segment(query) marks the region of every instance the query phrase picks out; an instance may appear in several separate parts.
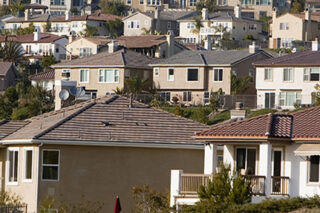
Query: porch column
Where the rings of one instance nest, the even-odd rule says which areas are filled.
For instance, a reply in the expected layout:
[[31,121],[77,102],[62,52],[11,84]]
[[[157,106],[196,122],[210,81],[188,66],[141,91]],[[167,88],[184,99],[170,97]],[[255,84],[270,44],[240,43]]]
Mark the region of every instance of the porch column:
[[234,167],[235,163],[233,162],[235,162],[234,155],[234,145],[224,145],[223,159],[223,163],[226,165],[230,165],[231,169],[232,173],[233,172],[235,168]]
[[175,204],[175,197],[179,195],[181,182],[181,175],[183,172],[183,170],[171,170],[171,175],[170,192],[170,207],[173,207]]
[[217,166],[217,148],[215,144],[214,144],[208,143],[210,144],[205,144],[205,148],[204,163],[204,174],[214,174],[216,172],[215,170]]
[[265,194],[268,198],[270,196],[271,192],[271,163],[272,149],[272,145],[269,143],[264,143],[259,145],[259,175],[267,177],[265,179]]

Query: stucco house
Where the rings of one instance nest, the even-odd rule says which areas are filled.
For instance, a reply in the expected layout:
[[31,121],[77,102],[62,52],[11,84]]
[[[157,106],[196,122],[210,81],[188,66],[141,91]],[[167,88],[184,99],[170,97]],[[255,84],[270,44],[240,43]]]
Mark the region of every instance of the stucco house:
[[0,41],[2,45],[7,41],[12,41],[16,42],[20,44],[25,57],[29,58],[29,61],[34,62],[40,60],[46,56],[54,56],[57,62],[66,58],[66,51],[65,46],[68,42],[68,39],[64,36],[59,36],[47,33],[41,33],[38,27],[38,30],[32,34],[23,35],[19,36],[0,36]]
[[286,13],[279,16],[278,15],[276,7],[273,12],[272,21],[270,24],[270,29],[269,48],[289,48],[293,47],[292,41],[299,41],[310,42],[314,40],[315,38],[320,36],[319,24],[320,18],[320,13],[313,12],[307,7],[304,13],[296,14]]
[[15,81],[17,77],[17,72],[15,67],[13,63],[11,62],[0,62],[0,93],[5,91],[8,87],[13,86],[15,85]]
[[[194,137],[196,140],[205,144],[205,161],[203,174],[186,174],[181,170],[172,170],[171,175],[171,205],[177,205],[178,207],[183,204],[192,205],[199,200],[197,193],[199,185],[206,185],[208,181],[218,170],[216,168],[220,159],[225,164],[230,165],[232,170],[241,173],[246,178],[250,180],[253,194],[252,198],[252,202],[259,202],[264,199],[268,198],[309,197],[319,194],[319,158],[320,152],[319,137],[319,125],[314,125],[320,123],[320,107],[315,107],[288,114],[267,114],[252,118],[216,125],[208,129],[195,133]],[[217,150],[223,150],[223,160],[216,157]]]
[[165,34],[170,30],[172,30],[175,36],[179,36],[179,25],[177,21],[179,19],[191,16],[197,12],[193,11],[174,9],[169,9],[161,10],[158,6],[155,11],[142,12],[138,11],[133,13],[122,19],[124,24],[124,36],[137,36],[141,35],[146,34],[146,31],[156,32],[155,31]]
[[[211,13],[209,13],[207,8],[203,8],[202,13],[187,17],[179,19],[179,36],[184,39],[184,43],[201,43],[209,37],[213,40],[217,40],[221,39],[222,33],[216,29],[219,28],[225,29],[225,33],[227,33],[230,35],[230,39],[234,40],[238,40],[243,41],[246,35],[250,35],[258,40],[264,38],[262,31],[262,22],[244,17],[241,16],[241,7],[235,5],[234,9],[234,13],[226,12],[222,11]],[[192,30],[196,28],[195,23],[195,19],[200,19],[202,26],[199,33]]]
[[87,201],[100,202],[104,204],[100,212],[113,212],[116,196],[120,196],[122,212],[133,212],[132,187],[148,184],[153,188],[164,193],[170,188],[170,168],[181,168],[187,171],[201,172],[203,168],[203,146],[190,137],[194,132],[206,128],[205,125],[135,102],[130,102],[129,98],[118,96],[109,96],[71,106],[58,111],[48,113],[22,121],[0,121],[1,165],[1,189],[14,193],[22,197],[22,201],[28,205],[28,212],[36,212],[41,202],[45,197],[50,196],[55,199],[56,203],[60,202],[74,204]]
[[256,70],[257,108],[295,109],[294,104],[301,105],[312,105],[314,100],[312,94],[316,92],[315,85],[319,84],[320,78],[319,79],[320,71],[320,52],[319,43],[317,40],[312,43],[312,49],[283,56],[277,58],[260,61],[254,63]]
[[310,8],[312,12],[320,12],[320,1],[318,0],[306,0],[305,6],[306,8]]
[[235,75],[240,78],[250,76],[252,79],[247,88],[244,94],[256,94],[255,85],[254,81],[255,77],[254,67],[252,65],[253,62],[273,57],[266,52],[258,49],[255,45],[251,45],[249,49],[239,50],[215,51],[183,51],[167,59],[156,61],[157,62],[149,65],[153,68],[153,78],[154,84],[159,92],[164,94],[167,97],[166,100],[171,101],[173,97],[178,97],[179,101],[181,102],[195,105],[208,103],[211,92],[216,92],[221,88],[225,95],[230,95],[232,90],[231,85],[231,75]]
[[50,70],[37,73],[33,75],[29,76],[29,80],[31,80],[31,84],[34,86],[38,84],[48,91],[53,91],[54,89],[54,80],[55,74],[54,76],[54,71],[55,70],[51,69]]
[[[147,86],[152,87],[152,69],[149,65],[155,59],[130,50],[123,49],[117,50],[116,45],[110,45],[108,51],[87,57],[80,58],[56,64],[51,67],[55,69],[55,110],[60,109],[62,103],[59,94],[62,89],[71,82],[75,82],[76,86],[84,88],[87,95],[88,95],[92,98],[102,97],[108,94],[112,94],[117,87],[123,89],[126,85],[124,80],[137,75],[144,79],[148,79]],[[69,77],[64,77],[69,74]]]

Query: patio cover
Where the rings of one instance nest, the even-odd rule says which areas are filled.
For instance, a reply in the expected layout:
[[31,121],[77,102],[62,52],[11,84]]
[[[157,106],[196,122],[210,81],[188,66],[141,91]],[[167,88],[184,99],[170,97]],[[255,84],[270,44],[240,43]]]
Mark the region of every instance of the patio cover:
[[295,155],[298,156],[307,156],[316,155],[320,155],[320,144],[301,144],[294,152]]

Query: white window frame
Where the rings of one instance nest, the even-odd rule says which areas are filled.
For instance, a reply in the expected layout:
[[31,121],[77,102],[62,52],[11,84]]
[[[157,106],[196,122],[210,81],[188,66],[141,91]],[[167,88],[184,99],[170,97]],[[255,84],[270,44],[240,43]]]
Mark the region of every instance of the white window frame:
[[[6,180],[6,185],[18,185],[19,179],[19,168],[20,170],[19,161],[19,147],[10,147],[7,149],[7,153],[6,168],[6,178],[7,182]],[[9,152],[11,151],[15,151],[13,152],[17,151],[18,152],[18,156],[17,173],[17,181],[9,181],[9,176],[10,176],[9,172],[10,170],[9,166],[10,168],[9,157]]]
[[[294,82],[294,69],[292,68],[283,68],[283,82]],[[291,70],[292,75],[292,79],[288,80],[285,80],[285,70]]]
[[[213,71],[213,82],[223,82],[223,77],[224,69],[222,68],[214,68]],[[219,80],[215,80],[215,72],[220,70],[221,70],[222,70],[222,80],[221,81]],[[220,71],[218,74],[219,75]],[[219,78],[219,76],[217,77]]]
[[247,166],[248,149],[254,149],[256,151],[255,168],[255,174],[253,175],[257,175],[258,173],[258,165],[259,161],[258,156],[258,148],[254,146],[255,147],[247,146],[236,146],[235,149],[235,169],[238,169],[236,168],[237,166],[237,149],[244,149],[246,150],[245,165],[245,169],[246,173],[248,169]]
[[167,29],[171,29],[171,22],[169,20],[167,23]]
[[[264,81],[268,81],[272,82],[273,80],[273,69],[271,68],[265,68],[264,71]],[[268,78],[266,78],[266,72],[268,72]]]
[[[61,158],[60,154],[60,150],[58,149],[44,149],[42,150],[41,163],[41,180],[44,181],[55,182],[59,182],[60,180],[60,158]],[[58,168],[57,180],[49,179],[43,179],[43,167],[46,166],[57,166]],[[43,163],[44,159],[44,151],[57,151],[59,153],[58,156],[58,166],[54,164],[45,164]]]
[[[98,83],[119,83],[120,73],[121,72],[117,69],[99,69],[98,72]],[[103,78],[104,80],[106,72],[108,72],[109,71],[113,71],[113,81],[100,81],[100,77],[104,77]],[[103,75],[101,76],[100,73],[102,70]],[[117,76],[117,81],[116,79]]]
[[[167,73],[167,80],[170,81],[174,81],[174,77],[175,79],[174,75],[175,69],[174,68],[168,68]],[[173,69],[173,75],[170,75],[169,72],[171,69]],[[171,80],[170,77],[170,76],[173,76]]]
[[[79,83],[89,83],[90,73],[89,74],[89,69],[80,69],[79,72]],[[83,71],[87,71],[88,75],[87,73],[87,81],[81,81],[81,72]]]
[[160,74],[159,69],[160,68],[153,68],[153,76],[155,77],[159,77]]
[[[33,180],[33,172],[34,156],[34,151],[33,147],[24,147],[23,150],[23,172],[22,170],[23,174],[23,182],[32,182]],[[32,151],[32,157],[31,162],[32,160],[31,167],[31,179],[27,179],[26,177],[27,161],[27,154],[26,156],[27,151]]]

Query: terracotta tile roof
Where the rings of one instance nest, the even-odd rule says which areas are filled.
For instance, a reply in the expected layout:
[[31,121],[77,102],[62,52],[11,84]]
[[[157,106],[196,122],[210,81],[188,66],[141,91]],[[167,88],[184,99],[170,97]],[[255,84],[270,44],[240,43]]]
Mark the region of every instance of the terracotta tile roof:
[[98,45],[103,46],[107,45],[108,43],[112,41],[112,39],[104,37],[94,36],[96,37],[85,37],[83,38],[89,41]]
[[150,69],[151,67],[147,66],[150,62],[157,60],[141,54],[130,50],[121,49],[113,53],[103,52],[87,57],[79,58],[77,59],[56,64],[51,67],[55,68],[78,67],[108,67],[112,66],[117,67],[124,67],[143,68]]
[[64,38],[67,38],[64,36],[60,36],[48,33],[41,33],[41,37],[39,41],[34,41],[34,35],[32,34],[23,35],[19,36],[0,36],[0,42],[5,42],[7,38],[8,41],[14,41],[20,43],[51,43],[57,40]]
[[97,13],[93,13],[95,14],[89,15],[75,16],[71,16],[69,20],[66,20],[64,15],[60,16],[52,16],[51,21],[52,22],[62,22],[79,21],[85,21],[89,20],[98,21],[107,21],[119,19],[120,19],[121,21],[122,17],[111,14]]
[[[320,12],[312,12],[311,15],[311,20],[314,21],[319,22],[320,20]],[[304,20],[305,20],[305,14],[303,11],[302,13],[296,14],[297,13],[293,14],[291,15],[293,15]]]
[[200,139],[211,138],[209,139],[229,138],[230,140],[240,138],[265,138],[263,139],[272,138],[286,138],[291,140],[306,139],[304,140],[313,139],[320,139],[320,117],[320,107],[314,107],[289,114],[271,114],[263,115],[256,117],[248,119],[216,125],[211,128],[200,131],[195,134],[195,137]]
[[0,77],[1,75],[3,76],[7,74],[7,73],[10,69],[13,64],[12,62],[0,62]]
[[72,110],[67,110],[63,113],[47,114],[29,120],[30,123],[13,134],[5,138],[5,140],[32,139],[55,141],[69,141],[88,142],[92,141],[97,142],[124,142],[147,143],[162,143],[167,144],[184,143],[195,144],[196,142],[191,136],[196,132],[207,126],[188,119],[183,118],[161,110],[150,107],[134,101],[132,109],[128,107],[129,99],[121,96],[108,96],[97,100],[88,104],[83,105]]
[[16,131],[23,127],[29,123],[28,121],[16,121],[0,120],[0,139],[2,139],[9,135],[14,133]]
[[122,36],[116,39],[119,41],[119,45],[123,46],[127,48],[149,48],[153,46],[157,46],[161,44],[166,43],[166,38],[165,36],[153,35],[144,35],[140,36]]
[[276,58],[272,58],[260,61],[254,63],[254,65],[258,67],[261,66],[274,66],[272,67],[283,66],[320,66],[320,51],[317,51],[308,50],[299,52],[287,55],[278,57]]
[[55,76],[55,72],[54,69],[51,69],[51,70],[43,72],[38,73],[30,76],[29,77],[30,80],[54,80]]

